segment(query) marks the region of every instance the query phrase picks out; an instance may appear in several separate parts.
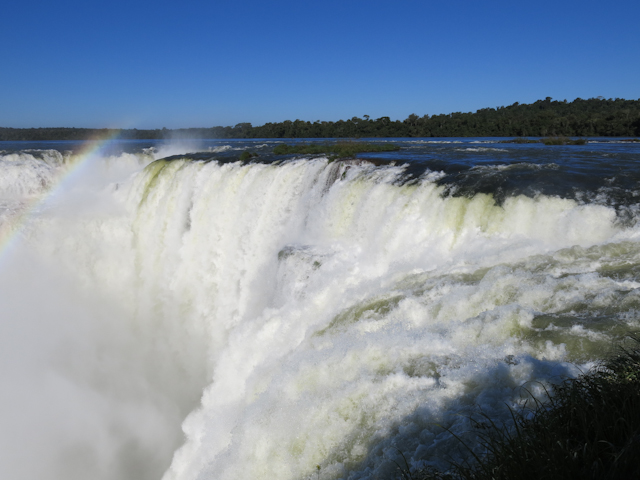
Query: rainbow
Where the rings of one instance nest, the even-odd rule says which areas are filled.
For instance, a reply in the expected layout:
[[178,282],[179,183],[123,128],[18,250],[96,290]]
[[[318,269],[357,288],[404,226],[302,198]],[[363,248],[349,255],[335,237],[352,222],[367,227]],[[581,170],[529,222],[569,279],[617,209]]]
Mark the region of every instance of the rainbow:
[[106,136],[89,140],[81,147],[79,151],[70,157],[49,189],[42,194],[33,196],[25,200],[15,213],[10,215],[10,220],[0,225],[0,260],[6,256],[6,252],[10,251],[20,237],[29,219],[38,208],[46,203],[60,192],[89,165],[95,161],[104,157],[103,152],[108,144],[119,137],[121,130],[109,130]]

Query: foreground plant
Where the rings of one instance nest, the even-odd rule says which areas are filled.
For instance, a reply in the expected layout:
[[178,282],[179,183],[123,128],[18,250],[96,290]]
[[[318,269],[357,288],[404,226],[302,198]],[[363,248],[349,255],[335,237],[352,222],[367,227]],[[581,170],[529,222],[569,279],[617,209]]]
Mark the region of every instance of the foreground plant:
[[640,339],[631,336],[632,348],[621,348],[618,354],[579,378],[566,380],[549,392],[547,402],[536,402],[532,409],[514,412],[511,428],[499,428],[487,419],[492,426],[482,440],[487,453],[485,457],[475,457],[476,462],[465,465],[457,465],[447,474],[425,470],[412,473],[410,478],[414,480],[438,479],[443,478],[478,480],[600,479],[621,480],[640,478]]

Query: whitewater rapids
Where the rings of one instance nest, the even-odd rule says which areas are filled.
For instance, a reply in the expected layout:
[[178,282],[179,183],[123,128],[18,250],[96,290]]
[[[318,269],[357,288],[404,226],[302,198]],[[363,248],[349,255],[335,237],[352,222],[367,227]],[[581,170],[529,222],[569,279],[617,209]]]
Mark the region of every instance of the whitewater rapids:
[[[200,161],[183,154],[163,160],[158,152],[141,155],[101,159],[30,213],[2,258],[0,277],[2,372],[5,384],[1,392],[0,477],[16,479],[162,479],[171,480],[393,478],[405,458],[412,469],[428,465],[446,469],[449,461],[470,455],[453,435],[461,436],[478,450],[470,417],[481,412],[499,423],[532,395],[542,398],[547,385],[589,367],[621,334],[638,328],[640,244],[635,222],[621,222],[614,207],[551,195],[510,195],[497,204],[492,195],[447,196],[442,171],[428,171],[406,182],[406,166],[309,158],[270,163]],[[65,156],[24,152],[7,154],[0,160],[12,166],[1,180],[4,228],[16,228],[17,213],[28,198],[49,193],[65,166]]]

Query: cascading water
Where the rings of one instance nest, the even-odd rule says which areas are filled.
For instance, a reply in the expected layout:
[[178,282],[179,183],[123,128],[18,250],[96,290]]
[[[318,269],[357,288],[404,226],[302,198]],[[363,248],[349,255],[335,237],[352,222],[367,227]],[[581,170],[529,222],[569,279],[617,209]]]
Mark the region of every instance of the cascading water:
[[[167,480],[254,478],[393,478],[403,455],[412,468],[427,464],[446,469],[449,460],[469,455],[454,436],[462,436],[476,449],[469,416],[481,411],[499,423],[529,395],[542,396],[546,384],[576,373],[596,359],[616,337],[639,327],[635,312],[640,307],[638,230],[617,205],[604,201],[580,201],[577,195],[521,194],[503,189],[501,195],[478,191],[462,196],[446,194],[506,169],[479,166],[455,184],[444,184],[453,173],[429,167],[411,174],[411,163],[298,159],[275,162],[204,161],[196,155],[179,155],[142,166],[138,161],[124,162],[124,153],[110,163],[95,165],[90,176],[104,181],[88,195],[86,175],[54,200],[33,211],[2,267],[3,350],[7,351],[2,367],[9,386],[3,393],[3,419],[9,426],[1,439],[6,478],[160,478]],[[35,194],[10,182],[6,195],[15,197]],[[146,153],[142,164],[161,156]]]

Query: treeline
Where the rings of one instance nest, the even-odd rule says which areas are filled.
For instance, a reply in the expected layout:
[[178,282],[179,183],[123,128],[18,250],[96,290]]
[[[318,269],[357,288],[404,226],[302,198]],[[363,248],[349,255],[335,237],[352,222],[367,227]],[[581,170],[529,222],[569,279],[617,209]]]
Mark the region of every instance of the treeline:
[[[202,128],[141,130],[131,129],[120,131],[119,139],[161,139],[184,138],[214,139],[291,138],[345,138],[368,137],[504,137],[533,136],[537,137],[556,136],[640,136],[640,100],[608,99],[598,98],[555,101],[548,97],[530,104],[515,103],[507,107],[485,108],[473,113],[454,112],[450,114],[418,116],[412,113],[407,119],[393,121],[388,117],[372,119],[367,115],[334,122],[320,121],[311,122],[299,120],[270,123],[255,127],[248,123],[240,123],[234,126]],[[0,128],[0,140],[8,141],[29,140],[83,140],[106,137],[117,134],[118,130],[69,128],[36,128],[26,129]]]
[[37,141],[84,140],[102,139],[113,137],[129,140],[145,140],[178,138],[213,139],[244,138],[258,138],[248,136],[245,125],[251,128],[251,124],[240,124],[233,127],[223,127],[175,129],[103,129],[52,127],[38,128],[12,128],[0,127],[0,141]]

